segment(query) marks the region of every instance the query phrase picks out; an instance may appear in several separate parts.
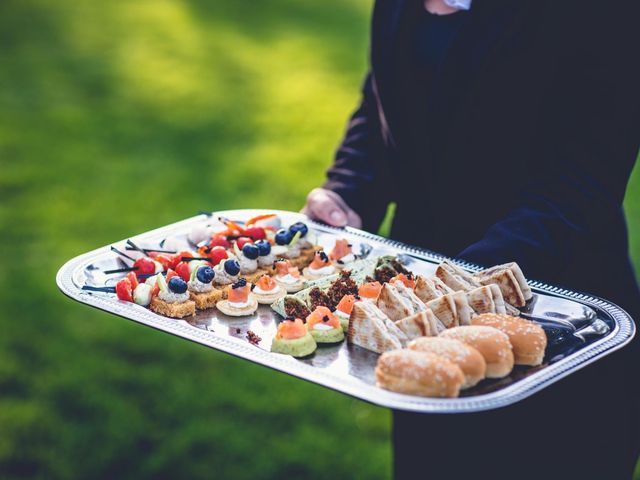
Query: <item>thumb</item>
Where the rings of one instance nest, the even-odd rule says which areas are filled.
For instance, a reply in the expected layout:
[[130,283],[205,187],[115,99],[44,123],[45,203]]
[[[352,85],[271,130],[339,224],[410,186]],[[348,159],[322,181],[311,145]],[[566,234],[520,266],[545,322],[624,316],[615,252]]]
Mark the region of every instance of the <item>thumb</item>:
[[318,189],[312,192],[312,193],[309,197],[307,206],[314,217],[330,225],[338,227],[344,227],[347,223],[347,217],[346,213],[330,196]]
[[345,226],[347,223],[347,217],[345,213],[340,209],[336,205],[328,212],[329,219],[324,221],[330,224],[336,226]]

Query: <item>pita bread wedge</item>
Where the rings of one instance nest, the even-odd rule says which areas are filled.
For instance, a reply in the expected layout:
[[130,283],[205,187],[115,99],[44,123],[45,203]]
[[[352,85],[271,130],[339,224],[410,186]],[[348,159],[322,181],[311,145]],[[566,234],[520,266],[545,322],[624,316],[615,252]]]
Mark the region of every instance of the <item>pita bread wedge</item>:
[[521,313],[519,309],[506,302],[505,301],[505,306],[506,312],[508,315],[516,317],[520,316]]
[[473,313],[473,309],[471,307],[468,302],[466,293],[463,291],[459,291],[452,294],[456,308],[457,322],[460,325],[471,325],[471,317]]
[[445,260],[436,268],[436,276],[445,284],[455,291],[468,291],[473,289],[480,285],[478,281],[473,277],[471,273],[467,272],[463,269],[446,260]]
[[495,306],[495,313],[500,314],[506,314],[507,312],[505,302],[500,289],[498,285],[494,284],[489,285],[492,295]]
[[394,337],[398,339],[403,347],[410,341],[409,337],[391,320],[387,318],[385,321],[385,325],[389,334]]
[[415,295],[425,304],[430,301],[440,297],[449,293],[453,293],[453,290],[445,284],[437,277],[430,277],[418,276],[416,280],[416,285],[414,289]]
[[441,295],[445,295],[449,293],[452,293],[456,290],[454,290],[448,286],[439,278],[435,276],[431,278],[436,289]]
[[428,315],[427,311],[423,311],[395,322],[395,324],[406,336],[410,340],[424,336],[434,336],[435,334],[431,329],[431,325],[430,321],[427,317]]
[[417,296],[425,303],[435,299],[442,295],[435,285],[431,278],[423,277],[425,276],[418,275],[416,279],[416,285],[414,291]]
[[457,319],[457,315],[455,303],[453,296],[453,294],[448,294],[430,301],[426,304],[429,309],[431,309],[440,322],[447,328],[458,326]]
[[[491,286],[482,286],[468,292],[467,297],[469,304],[476,314],[491,313],[497,313]],[[501,292],[499,297],[502,298]],[[499,292],[499,288],[495,286]]]
[[393,321],[399,320],[415,313],[414,309],[409,300],[405,299],[398,291],[395,286],[388,283],[385,283],[378,298],[377,305],[380,310]]
[[511,270],[507,269],[502,269],[494,272],[489,275],[479,277],[482,284],[485,285],[496,284],[501,290],[504,300],[514,306],[521,307],[525,305],[526,303],[524,296],[519,284]]
[[350,318],[349,327],[347,333],[347,340],[348,342],[378,353],[383,353],[387,351],[402,348],[402,344],[400,340],[389,331],[387,323],[390,319],[371,302],[365,301],[355,302]]
[[[476,277],[481,283],[486,284],[483,281],[484,278],[496,277],[501,272],[504,276],[504,272],[509,271],[513,275],[513,279],[518,286],[523,298],[525,302],[531,299],[533,294],[519,265],[514,262],[504,264],[495,266],[477,273]],[[503,290],[503,295],[508,302],[516,306],[523,306],[510,302]],[[495,284],[499,282],[491,282]]]
[[446,328],[444,324],[438,319],[431,309],[428,308],[424,313],[426,314],[425,321],[428,322],[430,331],[433,332],[432,335],[436,336],[443,332]]
[[426,304],[416,296],[413,289],[406,286],[401,282],[397,282],[393,284],[393,285],[397,291],[411,306],[413,310],[413,313],[416,313],[427,310]]

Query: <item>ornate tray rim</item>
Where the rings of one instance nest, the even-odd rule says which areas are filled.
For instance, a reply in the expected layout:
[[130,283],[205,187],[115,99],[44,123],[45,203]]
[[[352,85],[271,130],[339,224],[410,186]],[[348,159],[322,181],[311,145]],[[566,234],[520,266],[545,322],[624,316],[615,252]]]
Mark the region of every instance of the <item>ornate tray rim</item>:
[[[298,361],[291,357],[272,353],[235,338],[217,335],[182,322],[160,316],[142,307],[125,303],[113,298],[89,293],[78,288],[73,279],[79,269],[109,252],[109,245],[78,256],[65,263],[57,272],[56,282],[60,290],[71,299],[90,306],[253,362],[329,388],[379,406],[400,410],[427,413],[453,413],[476,412],[504,407],[524,399],[570,374],[623,347],[635,337],[635,325],[629,314],[615,304],[591,295],[553,286],[537,281],[528,281],[532,288],[539,292],[572,300],[601,309],[611,316],[616,325],[608,335],[559,361],[494,392],[475,396],[452,399],[427,398],[393,393],[359,381],[332,374],[329,370],[317,368]],[[430,262],[438,263],[447,257],[428,250],[412,246],[349,227],[341,229],[306,220],[314,228],[323,230],[348,233]],[[202,221],[207,216],[203,214],[137,235],[133,239],[171,233]],[[290,215],[295,212],[259,209],[215,211],[216,215],[232,216],[249,211],[257,213],[276,212]],[[480,270],[480,266],[466,262],[449,259],[467,270]]]

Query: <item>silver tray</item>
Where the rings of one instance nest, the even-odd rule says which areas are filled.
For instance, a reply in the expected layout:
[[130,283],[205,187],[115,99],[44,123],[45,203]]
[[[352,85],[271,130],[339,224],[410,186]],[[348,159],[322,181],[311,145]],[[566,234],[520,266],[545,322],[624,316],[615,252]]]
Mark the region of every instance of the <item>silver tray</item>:
[[[534,292],[534,298],[523,310],[523,314],[552,328],[557,324],[562,340],[571,327],[577,329],[582,341],[575,343],[574,334],[557,344],[558,350],[539,367],[516,367],[511,375],[505,379],[484,381],[455,399],[426,398],[393,393],[377,388],[374,379],[374,368],[379,354],[343,342],[339,345],[319,348],[311,357],[300,359],[269,352],[279,317],[267,306],[261,306],[253,316],[238,319],[225,316],[216,310],[201,312],[188,320],[175,320],[163,317],[135,304],[120,301],[112,294],[90,292],[82,290],[84,284],[97,286],[114,285],[117,280],[114,275],[106,276],[99,272],[122,266],[118,257],[106,246],[74,258],[61,267],[56,278],[60,290],[71,299],[137,322],[286,373],[384,407],[415,412],[452,413],[481,411],[502,407],[517,402],[622,347],[633,339],[635,326],[630,316],[619,307],[606,300],[533,281],[529,282]],[[352,228],[336,229],[309,220],[300,213],[280,212],[284,222],[305,221],[317,235],[319,244],[331,247],[337,236],[347,238],[354,244],[373,247],[371,254],[399,254],[414,273],[431,274],[444,256],[429,251],[390,240]],[[193,226],[207,221],[211,216],[201,215],[130,238],[136,243],[147,246],[158,246],[169,237],[188,245],[186,235]],[[275,212],[263,210],[237,210],[220,212],[212,214],[242,220],[261,213]],[[245,336],[250,330],[262,338],[258,345],[251,344]],[[459,265],[469,270],[478,270],[479,266],[455,261]]]

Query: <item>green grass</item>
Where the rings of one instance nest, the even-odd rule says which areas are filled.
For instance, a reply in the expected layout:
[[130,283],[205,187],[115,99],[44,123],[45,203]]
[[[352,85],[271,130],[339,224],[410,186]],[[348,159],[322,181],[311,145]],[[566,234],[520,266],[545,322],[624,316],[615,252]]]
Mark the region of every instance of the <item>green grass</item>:
[[[82,306],[65,299],[56,289],[53,276],[65,260],[90,249],[193,215],[196,211],[259,206],[298,210],[308,190],[319,184],[357,97],[366,64],[369,0],[294,1],[174,0],[89,2],[29,0],[4,0],[0,5],[0,247],[4,260],[0,275],[0,478],[87,478],[389,478],[391,473],[390,412]],[[627,201],[635,259],[640,258],[640,172],[636,172]]]

